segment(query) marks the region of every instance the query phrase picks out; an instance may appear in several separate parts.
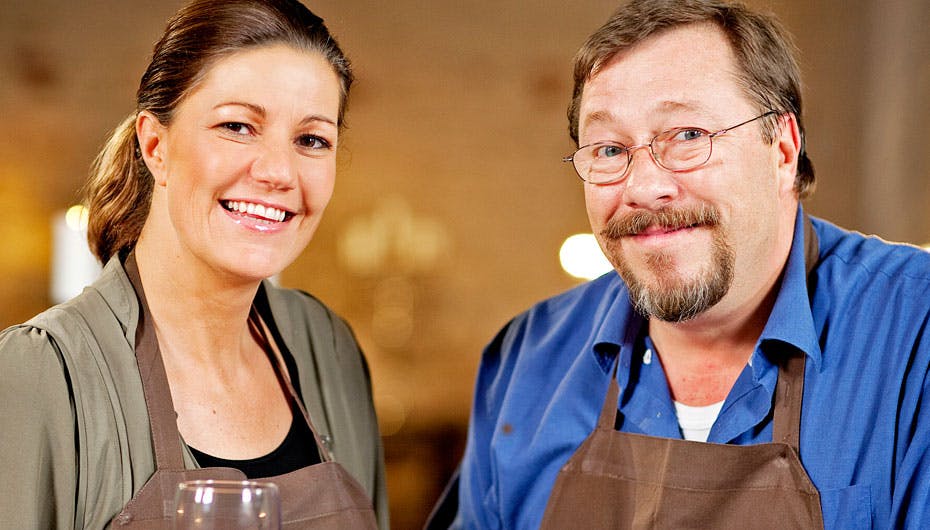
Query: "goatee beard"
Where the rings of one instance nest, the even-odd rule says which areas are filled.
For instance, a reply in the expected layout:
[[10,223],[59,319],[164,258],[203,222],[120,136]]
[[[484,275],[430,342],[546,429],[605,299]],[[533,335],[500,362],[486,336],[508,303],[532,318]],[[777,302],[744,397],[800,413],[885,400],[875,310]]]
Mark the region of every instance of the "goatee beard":
[[[711,205],[704,204],[690,208],[667,208],[655,211],[638,211],[610,220],[600,234],[609,259],[628,287],[632,304],[642,315],[670,322],[682,322],[693,318],[719,302],[727,294],[733,278],[735,255],[720,222],[720,212]],[[678,275],[673,258],[667,253],[658,251],[647,254],[645,265],[649,272],[637,273],[627,260],[623,258],[621,244],[622,238],[636,235],[651,227],[672,230],[699,226],[711,230],[713,235],[710,264],[691,279],[685,279]],[[647,274],[655,278],[649,280]]]

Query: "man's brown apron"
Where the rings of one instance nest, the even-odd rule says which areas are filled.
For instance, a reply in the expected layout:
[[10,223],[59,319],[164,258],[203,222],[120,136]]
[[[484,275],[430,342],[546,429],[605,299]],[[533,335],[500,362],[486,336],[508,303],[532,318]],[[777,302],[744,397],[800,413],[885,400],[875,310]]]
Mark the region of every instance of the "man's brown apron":
[[[615,368],[596,428],[558,474],[540,529],[582,528],[587,529],[657,528],[680,529],[823,529],[823,521],[819,495],[799,460],[799,430],[804,378],[805,353],[797,352],[780,363],[773,414],[773,442],[746,446],[705,443],[620,432],[614,429],[619,392]],[[817,259],[817,237],[805,217],[808,273]]]
[[[158,346],[154,327],[141,285],[134,256],[130,254],[125,263],[126,271],[139,297],[141,317],[136,337],[136,354],[152,432],[156,471],[109,525],[114,528],[141,529],[163,529],[171,526],[174,497],[180,482],[188,480],[246,480],[243,472],[230,468],[184,469],[181,441],[164,366]],[[289,381],[282,373],[283,368],[271,358],[276,372],[313,432],[322,462],[282,475],[259,480],[276,483],[280,493],[282,526],[286,529],[312,528],[321,530],[362,529],[377,529],[377,524],[371,502],[361,486],[341,465],[333,461],[312,423],[306,410]]]

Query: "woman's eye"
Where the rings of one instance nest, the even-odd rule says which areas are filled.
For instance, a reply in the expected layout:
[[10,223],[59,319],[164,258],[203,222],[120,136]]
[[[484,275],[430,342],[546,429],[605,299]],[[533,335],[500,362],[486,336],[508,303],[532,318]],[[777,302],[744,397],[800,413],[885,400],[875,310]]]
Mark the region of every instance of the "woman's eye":
[[321,149],[328,149],[331,147],[331,143],[319,136],[306,134],[308,135],[300,135],[297,140],[297,144],[301,147],[314,150]]
[[610,158],[623,155],[625,153],[626,149],[620,146],[607,144],[607,145],[599,146],[594,154],[596,158]]
[[250,126],[246,124],[238,122],[229,122],[221,124],[222,128],[237,135],[247,135],[251,134],[252,130]]

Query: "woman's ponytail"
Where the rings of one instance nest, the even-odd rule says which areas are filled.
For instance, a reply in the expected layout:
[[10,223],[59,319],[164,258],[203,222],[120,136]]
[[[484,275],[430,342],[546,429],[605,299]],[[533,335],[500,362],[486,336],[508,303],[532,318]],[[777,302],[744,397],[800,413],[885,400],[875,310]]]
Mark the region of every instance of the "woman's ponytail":
[[141,158],[135,130],[136,114],[125,119],[113,132],[94,163],[90,178],[86,187],[85,202],[89,210],[88,235],[89,246],[98,259],[104,264],[114,255],[131,249],[137,241],[150,207],[153,184],[153,179]]

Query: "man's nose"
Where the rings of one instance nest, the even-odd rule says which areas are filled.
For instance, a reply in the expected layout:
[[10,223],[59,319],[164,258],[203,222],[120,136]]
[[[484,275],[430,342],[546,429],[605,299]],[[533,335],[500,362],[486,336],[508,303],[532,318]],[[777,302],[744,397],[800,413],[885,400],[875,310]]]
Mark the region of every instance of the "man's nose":
[[630,148],[631,159],[623,189],[624,201],[628,206],[651,209],[656,209],[663,206],[676,198],[679,192],[678,180],[672,172],[661,167],[656,161],[649,144],[635,146]]

